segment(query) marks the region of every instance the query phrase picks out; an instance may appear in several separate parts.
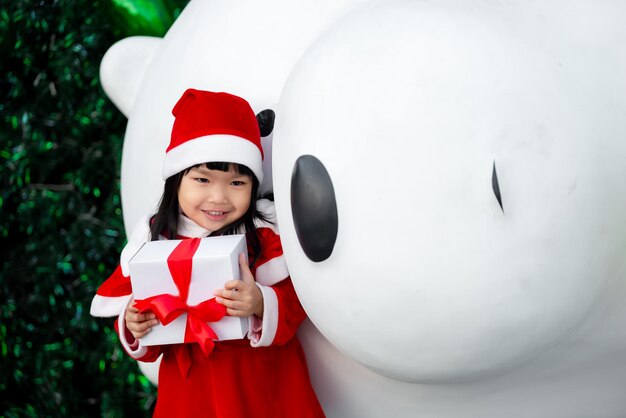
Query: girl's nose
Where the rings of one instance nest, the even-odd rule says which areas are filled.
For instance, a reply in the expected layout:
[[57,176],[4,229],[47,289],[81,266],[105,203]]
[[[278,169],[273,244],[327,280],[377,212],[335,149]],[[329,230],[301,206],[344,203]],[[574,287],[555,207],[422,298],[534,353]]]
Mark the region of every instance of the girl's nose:
[[219,185],[212,185],[214,186],[210,188],[209,194],[207,195],[207,199],[209,202],[218,203],[222,203],[226,201],[227,201],[227,194],[225,188]]

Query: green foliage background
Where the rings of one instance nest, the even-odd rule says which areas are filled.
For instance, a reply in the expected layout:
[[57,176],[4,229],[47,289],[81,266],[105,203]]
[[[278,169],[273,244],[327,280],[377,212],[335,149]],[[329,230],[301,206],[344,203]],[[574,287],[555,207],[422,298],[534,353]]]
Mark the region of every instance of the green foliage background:
[[115,41],[131,35],[163,35],[188,0],[10,0],[0,5],[0,182],[0,248],[2,264],[0,275],[0,417],[47,416],[92,417],[150,416],[155,399],[155,389],[138,370],[137,365],[124,354],[112,328],[112,320],[94,319],[89,314],[90,301],[97,287],[117,265],[119,253],[125,242],[121,213],[119,174],[125,119],[106,97],[100,86],[98,73],[101,57]]

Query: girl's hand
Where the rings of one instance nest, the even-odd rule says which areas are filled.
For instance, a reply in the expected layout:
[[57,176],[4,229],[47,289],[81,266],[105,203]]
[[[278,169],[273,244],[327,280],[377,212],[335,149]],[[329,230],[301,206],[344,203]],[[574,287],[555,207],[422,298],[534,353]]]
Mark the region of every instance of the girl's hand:
[[139,313],[138,309],[134,307],[134,299],[131,298],[126,310],[125,317],[126,326],[135,338],[138,339],[144,336],[150,332],[152,327],[158,324],[158,321],[155,314],[151,312],[143,313]]
[[216,302],[226,306],[228,315],[238,317],[247,317],[253,314],[262,319],[264,310],[262,293],[256,285],[254,278],[246,261],[244,254],[240,254],[239,258],[242,280],[231,280],[225,283],[224,289],[218,289],[214,291]]

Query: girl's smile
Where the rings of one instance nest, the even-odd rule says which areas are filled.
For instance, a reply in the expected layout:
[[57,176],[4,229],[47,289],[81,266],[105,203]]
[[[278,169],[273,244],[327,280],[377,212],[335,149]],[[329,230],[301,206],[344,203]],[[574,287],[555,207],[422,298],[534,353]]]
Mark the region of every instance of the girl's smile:
[[212,170],[203,165],[193,168],[183,176],[178,192],[178,200],[182,213],[197,224],[213,232],[217,231],[233,223],[243,217],[248,210],[250,205],[252,188],[252,180],[249,176],[239,173],[231,166],[229,171]]

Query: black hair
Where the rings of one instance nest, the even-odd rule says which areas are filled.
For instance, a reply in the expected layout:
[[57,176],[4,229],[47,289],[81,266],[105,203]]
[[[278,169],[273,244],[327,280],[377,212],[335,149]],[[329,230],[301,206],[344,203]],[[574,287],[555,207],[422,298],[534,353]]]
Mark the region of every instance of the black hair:
[[240,230],[242,225],[245,229],[246,239],[251,251],[249,259],[251,267],[260,256],[261,248],[260,240],[256,232],[254,220],[258,219],[270,223],[266,216],[257,210],[257,200],[264,197],[257,196],[259,185],[258,180],[254,174],[247,166],[235,163],[223,162],[209,162],[211,163],[198,164],[188,168],[166,179],[163,194],[156,214],[153,218],[150,227],[151,241],[159,240],[159,234],[168,239],[176,239],[178,228],[179,213],[178,192],[182,179],[190,170],[204,165],[207,169],[228,172],[232,167],[237,173],[249,176],[252,180],[252,185],[250,205],[246,213],[236,221],[211,234],[212,236],[237,234]]

